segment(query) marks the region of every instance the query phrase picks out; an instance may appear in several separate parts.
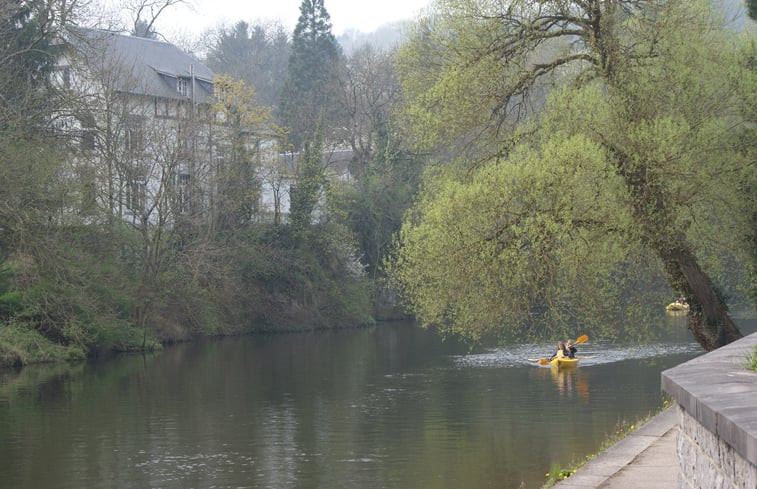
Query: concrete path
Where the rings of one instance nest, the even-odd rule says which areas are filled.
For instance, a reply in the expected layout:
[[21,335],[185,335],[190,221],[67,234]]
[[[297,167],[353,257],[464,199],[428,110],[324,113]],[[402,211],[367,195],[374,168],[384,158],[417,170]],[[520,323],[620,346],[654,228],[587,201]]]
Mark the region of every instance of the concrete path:
[[632,433],[578,469],[576,473],[555,485],[555,489],[668,489],[677,487],[679,467],[676,455],[676,437],[678,432],[676,407],[672,406],[647,422]]

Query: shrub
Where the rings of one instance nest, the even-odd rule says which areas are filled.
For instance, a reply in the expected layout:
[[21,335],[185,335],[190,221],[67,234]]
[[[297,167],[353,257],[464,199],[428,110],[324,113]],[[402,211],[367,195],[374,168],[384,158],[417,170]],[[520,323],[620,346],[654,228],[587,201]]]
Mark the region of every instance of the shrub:
[[757,372],[757,348],[756,346],[753,352],[748,358],[748,362],[749,366],[753,371]]
[[32,363],[69,361],[78,361],[85,359],[85,353],[83,349],[74,345],[64,346],[51,341],[27,325],[21,322],[13,322],[0,325],[0,366],[20,366]]

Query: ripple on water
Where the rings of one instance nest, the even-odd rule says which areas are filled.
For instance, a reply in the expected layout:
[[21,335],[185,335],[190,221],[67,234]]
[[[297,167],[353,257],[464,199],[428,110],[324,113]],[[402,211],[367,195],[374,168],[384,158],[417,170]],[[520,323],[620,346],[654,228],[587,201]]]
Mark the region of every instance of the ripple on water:
[[[180,455],[158,455],[150,454],[148,458],[135,463],[134,466],[143,472],[149,474],[153,480],[166,482],[183,480],[192,475],[201,475],[205,477],[216,477],[221,473],[233,471],[239,472],[249,468],[248,472],[251,472],[255,462],[252,457],[239,453],[234,452],[230,453],[200,453]],[[140,456],[149,455],[144,451],[140,451]]]
[[[675,343],[664,343],[630,346],[606,344],[595,344],[579,346],[579,356],[582,366],[600,365],[632,359],[647,359],[678,354],[701,353],[703,349],[695,342],[685,344]],[[458,367],[471,368],[488,368],[521,367],[525,365],[538,365],[538,359],[551,355],[555,347],[545,344],[524,344],[490,349],[482,353],[452,356],[453,362]]]

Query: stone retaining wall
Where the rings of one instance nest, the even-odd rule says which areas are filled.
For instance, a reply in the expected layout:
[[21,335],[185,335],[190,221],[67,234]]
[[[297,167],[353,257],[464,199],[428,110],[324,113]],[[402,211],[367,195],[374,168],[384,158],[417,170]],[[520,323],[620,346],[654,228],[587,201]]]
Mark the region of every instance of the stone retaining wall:
[[677,443],[677,452],[680,468],[678,483],[679,489],[757,489],[757,373],[747,368],[747,356],[751,354],[757,344],[757,332],[743,339],[668,370],[662,372],[662,388],[676,399],[679,418],[679,433]]

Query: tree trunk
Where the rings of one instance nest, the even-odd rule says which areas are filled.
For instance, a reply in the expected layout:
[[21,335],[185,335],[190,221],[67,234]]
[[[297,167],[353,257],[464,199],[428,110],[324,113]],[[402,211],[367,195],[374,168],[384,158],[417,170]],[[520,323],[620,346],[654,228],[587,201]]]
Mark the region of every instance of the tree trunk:
[[697,341],[705,350],[711,351],[744,336],[733,322],[729,316],[715,288],[708,275],[702,270],[693,254],[688,247],[678,247],[670,251],[661,253],[667,271],[671,279],[672,285],[682,291],[689,305],[688,320],[688,326]]
[[716,288],[705,271],[700,266],[687,241],[685,234],[677,230],[673,212],[669,206],[669,199],[665,186],[657,180],[653,171],[648,171],[649,167],[642,162],[635,161],[614,146],[612,150],[619,158],[618,171],[625,181],[632,198],[632,214],[644,237],[645,245],[656,251],[665,267],[670,285],[675,289],[683,293],[689,305],[688,326],[697,341],[707,352],[743,337],[739,330],[730,318]]

